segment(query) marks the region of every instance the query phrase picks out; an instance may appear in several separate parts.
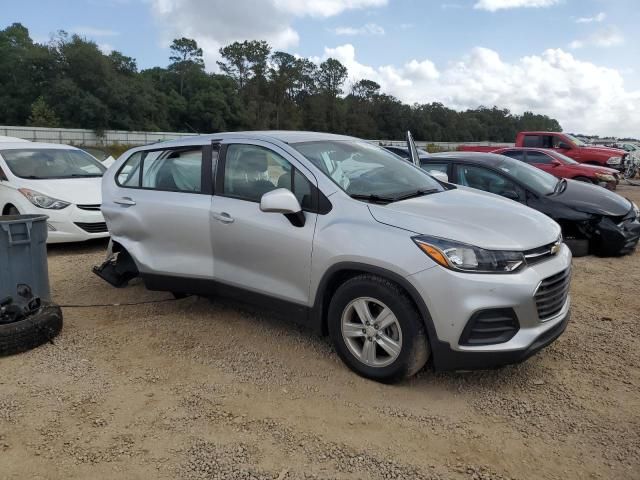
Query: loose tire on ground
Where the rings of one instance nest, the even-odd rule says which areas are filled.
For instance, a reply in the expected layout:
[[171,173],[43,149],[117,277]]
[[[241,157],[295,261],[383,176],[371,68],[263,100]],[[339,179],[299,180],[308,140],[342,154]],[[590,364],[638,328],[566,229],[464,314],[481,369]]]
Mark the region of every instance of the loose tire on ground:
[[63,318],[61,310],[58,306],[50,305],[45,305],[36,313],[23,320],[7,324],[0,324],[0,357],[20,353],[32,349],[45,343],[51,340],[61,331],[63,323]]
[[[337,289],[331,301],[328,313],[328,324],[330,337],[339,356],[351,370],[364,377],[386,383],[393,383],[413,375],[423,368],[429,357],[429,346],[424,324],[418,311],[408,295],[396,284],[378,276],[363,274],[348,280]],[[343,334],[343,315],[354,300],[368,298],[386,306],[394,315],[401,332],[401,343],[400,352],[392,363],[382,366],[370,366],[358,359],[347,344]],[[385,356],[387,354],[381,347],[374,347]]]
[[590,247],[589,240],[585,239],[577,239],[565,238],[564,242],[572,252],[573,257],[583,257],[589,255]]

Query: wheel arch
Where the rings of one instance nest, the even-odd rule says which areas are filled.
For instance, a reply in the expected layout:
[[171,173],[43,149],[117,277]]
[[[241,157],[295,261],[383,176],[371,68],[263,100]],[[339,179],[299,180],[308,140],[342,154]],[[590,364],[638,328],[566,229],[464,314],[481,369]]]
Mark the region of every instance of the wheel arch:
[[334,293],[345,281],[362,274],[372,274],[393,282],[406,292],[418,310],[427,331],[429,341],[432,347],[437,340],[437,336],[431,315],[427,306],[415,287],[405,278],[398,274],[385,268],[354,262],[343,262],[331,266],[324,274],[319,283],[312,312],[312,326],[323,335],[328,335],[328,307]]
[[7,215],[9,211],[12,207],[17,209],[17,207],[13,204],[9,202],[3,206],[2,211],[2,215]]

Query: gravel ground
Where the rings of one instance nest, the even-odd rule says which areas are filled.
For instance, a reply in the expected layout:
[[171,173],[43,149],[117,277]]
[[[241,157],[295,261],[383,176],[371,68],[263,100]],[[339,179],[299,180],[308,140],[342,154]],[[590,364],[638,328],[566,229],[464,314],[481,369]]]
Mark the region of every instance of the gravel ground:
[[[556,343],[523,364],[488,372],[435,374],[428,369],[401,385],[388,386],[361,379],[343,367],[327,340],[285,321],[220,300],[192,298],[151,305],[64,309],[65,327],[54,343],[17,356],[0,359],[0,479],[72,478],[293,479],[623,479],[640,478],[640,293],[640,252],[629,257],[609,259],[583,258],[574,260],[573,318],[566,332]],[[102,303],[165,299],[167,294],[147,291],[139,283],[123,290],[113,289],[91,274],[90,267],[102,261],[105,242],[83,245],[50,247],[49,264],[54,299],[61,304]],[[619,192],[640,201],[640,188],[622,187]]]

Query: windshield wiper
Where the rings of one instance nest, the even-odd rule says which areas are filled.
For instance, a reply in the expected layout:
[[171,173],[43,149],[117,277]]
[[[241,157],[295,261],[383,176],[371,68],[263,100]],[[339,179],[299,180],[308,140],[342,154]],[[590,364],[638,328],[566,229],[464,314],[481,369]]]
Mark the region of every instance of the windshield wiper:
[[395,201],[395,198],[393,197],[380,196],[375,194],[350,194],[350,197],[359,200],[363,200],[375,203],[381,203],[386,204]]
[[101,177],[104,175],[100,174],[71,174],[70,176],[74,178],[86,178]]
[[427,195],[435,193],[440,192],[440,189],[419,189],[414,191],[399,195],[393,198],[393,202],[397,201],[413,198]]

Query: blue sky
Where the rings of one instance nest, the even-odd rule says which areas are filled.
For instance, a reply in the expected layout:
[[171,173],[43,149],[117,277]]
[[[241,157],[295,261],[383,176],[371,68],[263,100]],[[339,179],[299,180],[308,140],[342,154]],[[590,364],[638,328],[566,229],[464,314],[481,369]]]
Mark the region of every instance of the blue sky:
[[167,64],[170,39],[183,35],[196,38],[204,49],[208,68],[214,71],[218,47],[239,39],[266,39],[276,48],[320,60],[332,55],[349,67],[351,81],[367,76],[379,82],[384,90],[408,102],[440,101],[457,109],[496,104],[520,112],[530,109],[556,116],[567,129],[589,133],[640,136],[640,44],[636,37],[640,31],[640,12],[638,0],[238,0],[66,0],[57,2],[24,0],[17,2],[3,1],[0,26],[19,21],[29,28],[33,38],[43,42],[59,29],[75,32],[97,42],[104,50],[115,49],[135,58],[141,68]]

